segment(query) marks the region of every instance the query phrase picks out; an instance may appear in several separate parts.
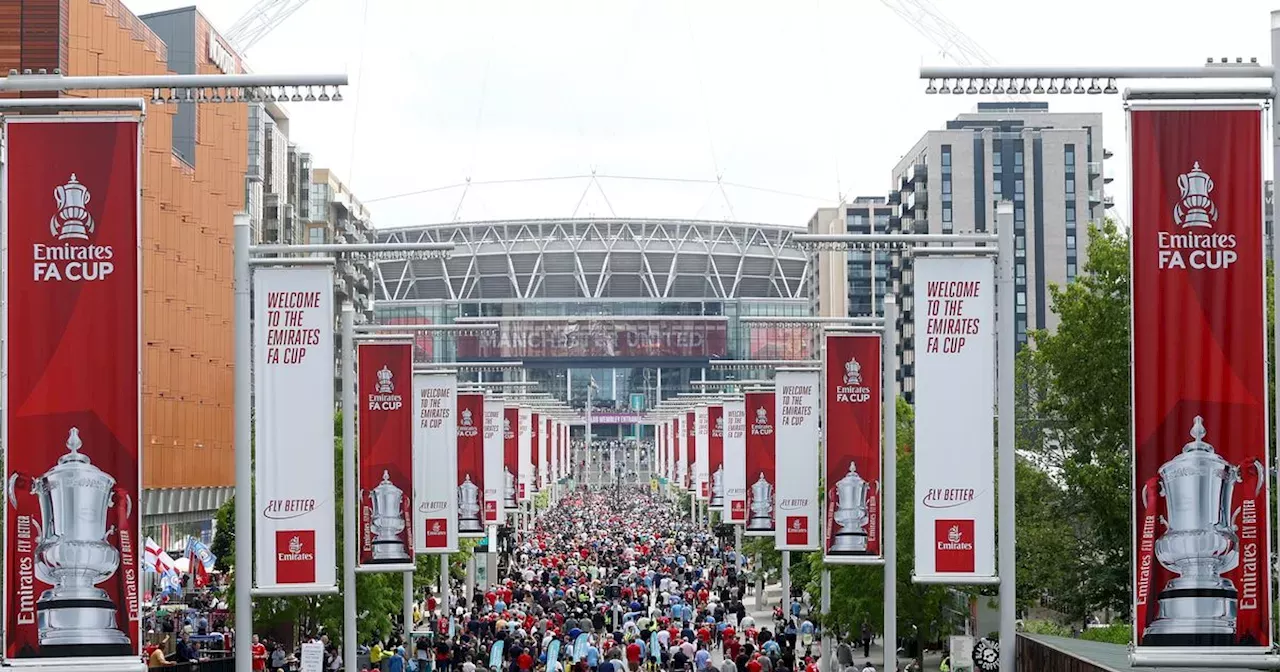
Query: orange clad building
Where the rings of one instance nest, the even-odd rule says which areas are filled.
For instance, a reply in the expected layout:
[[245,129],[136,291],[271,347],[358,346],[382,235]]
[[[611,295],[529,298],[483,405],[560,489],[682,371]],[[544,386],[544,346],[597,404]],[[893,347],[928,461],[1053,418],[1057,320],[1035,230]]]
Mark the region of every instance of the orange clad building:
[[[149,106],[146,110],[142,184],[144,356],[143,363],[143,532],[158,539],[206,530],[216,508],[231,495],[234,481],[233,432],[232,215],[246,207],[247,106],[243,104],[190,104]],[[157,15],[171,34],[189,24],[189,42],[176,51],[118,0],[0,0],[0,70],[59,70],[67,76],[215,73],[242,69],[238,57],[193,7],[183,11],[188,23],[176,22],[175,13]],[[151,91],[90,93],[111,97],[126,95],[150,98]]]

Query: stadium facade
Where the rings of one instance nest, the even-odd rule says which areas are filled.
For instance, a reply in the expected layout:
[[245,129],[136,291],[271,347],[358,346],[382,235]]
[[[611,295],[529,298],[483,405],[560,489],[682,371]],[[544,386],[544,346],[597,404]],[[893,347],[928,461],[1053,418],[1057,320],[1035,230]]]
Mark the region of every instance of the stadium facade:
[[375,267],[375,321],[384,324],[449,324],[477,320],[500,325],[496,333],[457,336],[447,332],[424,332],[417,338],[416,357],[421,362],[521,360],[524,369],[506,378],[538,381],[537,391],[548,392],[583,411],[590,381],[597,383],[592,406],[596,435],[610,436],[633,432],[638,413],[680,393],[699,389],[692,381],[754,376],[750,371],[719,371],[708,366],[715,360],[808,360],[812,337],[807,329],[740,324],[741,316],[797,316],[809,314],[807,254],[791,244],[791,236],[805,228],[736,222],[595,218],[452,223],[378,230],[378,242],[452,242],[457,246],[449,259],[379,261]]

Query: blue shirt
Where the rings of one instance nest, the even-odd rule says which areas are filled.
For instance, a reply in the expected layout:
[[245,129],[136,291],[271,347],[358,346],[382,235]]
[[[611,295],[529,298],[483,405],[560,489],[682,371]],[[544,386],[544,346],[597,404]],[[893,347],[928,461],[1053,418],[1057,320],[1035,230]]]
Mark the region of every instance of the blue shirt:
[[587,650],[586,655],[587,663],[589,667],[596,667],[598,663],[600,653],[598,648],[594,646],[590,646]]
[[391,658],[387,659],[387,672],[404,672],[404,658],[399,655],[393,655]]

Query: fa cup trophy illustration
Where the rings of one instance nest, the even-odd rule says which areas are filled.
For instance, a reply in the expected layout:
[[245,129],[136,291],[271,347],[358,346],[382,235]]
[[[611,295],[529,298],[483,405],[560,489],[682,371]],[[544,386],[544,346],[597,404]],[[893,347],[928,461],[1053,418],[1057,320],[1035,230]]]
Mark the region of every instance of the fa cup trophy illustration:
[[829,553],[865,553],[868,548],[868,535],[865,529],[869,522],[869,496],[871,484],[866,481],[857,473],[855,464],[850,460],[848,473],[835,483],[836,499],[833,520],[838,529],[834,533]]
[[[1166,530],[1155,542],[1154,554],[1161,565],[1178,576],[1170,580],[1158,596],[1158,618],[1148,626],[1142,638],[1142,645],[1165,646],[1226,646],[1236,644],[1238,589],[1231,580],[1222,575],[1238,567],[1239,541],[1232,505],[1234,485],[1243,481],[1241,467],[1230,464],[1203,440],[1207,433],[1201,417],[1197,416],[1190,431],[1193,440],[1185,444],[1181,453],[1158,468],[1159,494],[1164,498],[1166,515],[1159,518]],[[1251,465],[1257,480],[1254,496],[1261,493],[1264,481],[1263,465],[1256,459]]]
[[482,532],[484,528],[481,518],[480,488],[471,481],[470,474],[467,474],[458,488],[458,504],[459,532]]
[[751,487],[752,500],[750,504],[750,517],[746,529],[754,531],[768,531],[773,529],[773,487],[761,472],[758,479]]
[[408,561],[409,557],[404,544],[399,535],[406,529],[405,502],[404,492],[389,479],[389,471],[384,471],[380,484],[369,492],[372,518],[370,526],[374,536],[372,543],[372,561],[377,562]]
[[[77,428],[72,427],[66,443],[67,454],[61,456],[55,465],[41,476],[33,478],[15,473],[9,479],[7,493],[10,504],[16,508],[19,487],[37,497],[40,507],[39,521],[32,520],[37,536],[34,552],[34,574],[38,580],[52,587],[41,594],[36,603],[38,636],[42,654],[103,655],[127,655],[132,653],[131,639],[117,625],[117,606],[106,591],[96,586],[116,574],[121,558],[117,525],[107,525],[108,510],[114,510],[117,524],[126,525],[132,513],[132,500],[117,487],[115,479],[95,466],[80,451],[83,445]],[[107,540],[117,534],[115,543]]]
[[511,472],[508,467],[504,466],[503,473],[503,485],[504,509],[508,511],[512,511],[516,509],[517,505],[516,499],[517,495],[516,478]]
[[723,482],[723,467],[721,464],[712,475],[710,489],[709,506],[714,507],[723,507],[723,495],[724,491]]

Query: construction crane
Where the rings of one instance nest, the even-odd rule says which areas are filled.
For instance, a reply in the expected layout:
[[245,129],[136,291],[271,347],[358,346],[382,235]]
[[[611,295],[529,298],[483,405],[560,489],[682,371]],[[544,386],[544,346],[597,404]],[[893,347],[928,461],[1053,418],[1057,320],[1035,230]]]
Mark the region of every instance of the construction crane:
[[224,36],[240,54],[244,54],[255,44],[268,34],[277,26],[308,2],[308,0],[259,0],[231,26]]

